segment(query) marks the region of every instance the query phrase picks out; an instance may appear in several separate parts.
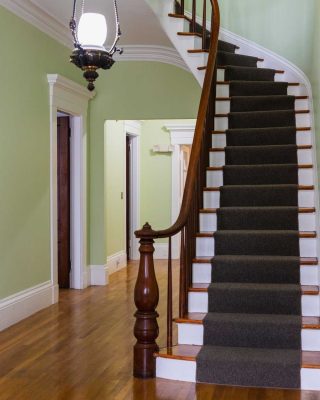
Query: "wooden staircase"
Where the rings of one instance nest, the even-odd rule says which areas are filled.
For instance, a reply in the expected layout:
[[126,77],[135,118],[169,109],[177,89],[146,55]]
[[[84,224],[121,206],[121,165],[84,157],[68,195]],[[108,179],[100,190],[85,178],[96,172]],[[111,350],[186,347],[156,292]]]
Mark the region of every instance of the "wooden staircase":
[[[208,311],[208,287],[211,281],[211,264],[214,253],[214,240],[217,227],[217,210],[220,206],[220,188],[223,184],[223,168],[225,164],[226,133],[231,99],[229,91],[230,82],[225,80],[225,65],[216,66],[219,27],[220,23],[218,1],[212,1],[211,40],[209,45],[205,10],[203,10],[202,26],[197,23],[196,14],[196,1],[193,1],[192,18],[184,15],[184,1],[173,10],[171,2],[164,1],[160,17],[169,36],[177,47],[183,58],[203,88],[185,191],[180,214],[176,223],[165,231],[155,231],[147,224],[136,234],[140,241],[140,267],[135,292],[135,303],[137,307],[135,333],[137,340],[134,350],[134,375],[141,378],[156,377],[185,381],[196,381],[196,360],[203,344],[203,321]],[[295,96],[296,134],[298,161],[298,186],[300,267],[302,315],[301,389],[320,390],[320,305],[317,218],[315,176],[312,133],[312,119],[310,115],[310,100],[300,82],[289,82],[288,95]],[[158,335],[157,314],[156,309],[159,296],[153,262],[153,241],[158,238],[169,238],[168,283],[167,299],[168,303],[167,318],[167,347],[159,351],[156,341]],[[181,233],[180,287],[179,316],[175,318],[172,302],[172,282],[171,237]],[[178,344],[173,343],[172,334],[172,321],[178,325]],[[286,71],[278,68],[275,72],[275,80],[282,82]],[[262,67],[265,59],[259,58],[258,65]],[[241,52],[240,46],[234,46],[237,53]]]

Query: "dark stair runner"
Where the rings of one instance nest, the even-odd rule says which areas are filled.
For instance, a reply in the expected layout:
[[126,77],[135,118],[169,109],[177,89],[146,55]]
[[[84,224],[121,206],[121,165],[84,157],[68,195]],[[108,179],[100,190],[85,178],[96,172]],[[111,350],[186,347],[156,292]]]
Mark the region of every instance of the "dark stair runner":
[[204,344],[197,358],[197,380],[201,382],[246,386],[300,388],[301,348],[301,304],[298,217],[298,175],[295,114],[294,110],[295,98],[287,95],[288,84],[284,82],[274,82],[275,70],[257,68],[257,58],[235,54],[233,46],[219,41],[218,65],[226,66],[225,80],[230,82],[231,111],[229,115],[229,129],[227,133],[226,164],[223,169],[224,185],[221,189],[220,207],[217,211],[217,231],[215,235],[215,256],[212,261],[212,283],[208,289],[209,311],[204,321]]

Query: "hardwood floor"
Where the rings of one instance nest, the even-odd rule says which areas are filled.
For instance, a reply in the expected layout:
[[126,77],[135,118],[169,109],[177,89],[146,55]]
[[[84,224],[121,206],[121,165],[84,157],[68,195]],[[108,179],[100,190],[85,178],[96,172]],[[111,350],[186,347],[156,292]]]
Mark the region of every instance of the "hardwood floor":
[[[320,393],[279,390],[236,388],[168,381],[157,379],[143,381],[132,378],[132,348],[134,341],[132,332],[134,321],[133,291],[137,272],[137,263],[130,263],[128,268],[112,275],[108,287],[92,287],[82,291],[62,290],[59,303],[0,333],[0,400],[90,400],[94,399],[137,400],[150,400],[154,399],[169,400],[207,400],[320,400]],[[165,311],[166,263],[157,261],[156,269],[161,295],[159,307],[160,318],[159,322],[161,335],[158,342],[161,348],[165,346]],[[174,282],[178,283],[178,269],[175,263],[174,270]],[[173,337],[176,344],[176,330]],[[177,296],[174,304],[177,308]]]

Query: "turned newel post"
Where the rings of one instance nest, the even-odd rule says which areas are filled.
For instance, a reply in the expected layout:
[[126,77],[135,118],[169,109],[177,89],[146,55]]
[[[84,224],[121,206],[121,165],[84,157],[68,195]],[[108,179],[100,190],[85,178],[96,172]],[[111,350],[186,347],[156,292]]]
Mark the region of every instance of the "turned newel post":
[[159,290],[155,274],[153,257],[154,249],[153,245],[154,241],[152,235],[153,232],[150,225],[146,224],[141,231],[136,232],[136,236],[140,239],[140,261],[139,270],[134,293],[134,299],[137,310],[135,314],[136,320],[134,328],[134,334],[137,340],[134,349],[134,376],[140,378],[151,378],[155,376],[155,359],[153,354],[159,350],[156,340],[159,334],[159,330],[157,320],[158,314],[156,311],[159,299]]

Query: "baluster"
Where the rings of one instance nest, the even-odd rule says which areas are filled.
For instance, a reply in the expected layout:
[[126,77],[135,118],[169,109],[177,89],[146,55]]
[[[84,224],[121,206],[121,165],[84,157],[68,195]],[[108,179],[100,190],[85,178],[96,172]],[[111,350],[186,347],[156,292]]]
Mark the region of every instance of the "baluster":
[[185,0],[181,0],[181,14],[184,15],[185,6],[184,1]]
[[183,228],[181,232],[181,241],[180,262],[180,283],[179,304],[179,317],[181,318],[185,317],[186,310],[185,306],[186,298],[185,300],[186,289],[185,284],[186,286],[186,279],[185,268],[186,257],[185,250],[186,252],[185,241],[185,228]]
[[205,49],[207,48],[207,43],[206,37],[207,39],[206,21],[207,10],[206,9],[206,0],[203,0],[203,13],[202,30],[202,48]]
[[154,241],[151,236],[152,230],[150,225],[146,224],[138,234],[140,238],[140,261],[139,270],[134,293],[134,298],[137,309],[135,314],[136,320],[134,328],[134,334],[137,340],[134,349],[134,376],[138,378],[151,378],[155,376],[155,359],[153,355],[159,348],[156,342],[159,332],[157,320],[158,314],[156,311],[159,299],[159,290],[155,274],[153,257],[154,249],[153,245]]
[[168,278],[167,299],[167,347],[170,348],[172,347],[172,331],[173,319],[172,288],[172,239],[170,235],[169,239],[168,264]]
[[192,15],[191,28],[191,32],[196,32],[196,0],[192,0]]

